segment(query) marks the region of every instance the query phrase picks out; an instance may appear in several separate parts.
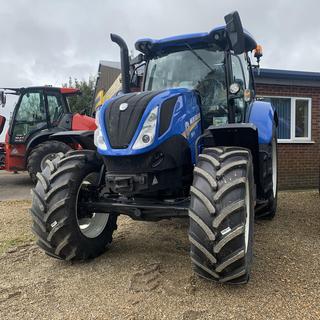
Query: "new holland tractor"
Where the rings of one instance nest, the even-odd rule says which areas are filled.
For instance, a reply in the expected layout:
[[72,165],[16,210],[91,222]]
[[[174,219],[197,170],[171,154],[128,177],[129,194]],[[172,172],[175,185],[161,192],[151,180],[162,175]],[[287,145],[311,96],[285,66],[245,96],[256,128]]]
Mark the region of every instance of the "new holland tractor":
[[[130,92],[130,86],[128,49],[123,39],[113,33],[110,38],[121,47],[122,94],[106,101],[97,111],[93,150],[72,151],[47,162],[47,166],[39,176],[38,182],[34,190],[31,212],[33,220],[33,231],[37,237],[39,246],[50,256],[66,260],[84,260],[96,257],[103,253],[111,242],[118,215],[125,214],[136,220],[156,221],[160,219],[176,217],[190,217],[189,235],[192,265],[197,274],[206,279],[237,284],[246,283],[249,278],[253,252],[254,214],[270,219],[275,215],[277,198],[277,140],[276,135],[277,117],[270,103],[255,100],[254,82],[249,54],[257,48],[257,43],[251,35],[243,29],[238,13],[234,12],[225,17],[226,25],[215,28],[209,32],[176,36],[159,40],[145,39],[137,41],[135,46],[141,53],[139,61],[146,64],[142,92]],[[258,50],[255,55],[259,60],[262,53]],[[78,133],[80,140],[84,133]]]
[[[48,86],[42,86],[38,87],[14,88],[3,88],[0,92],[0,104],[4,107],[6,103],[6,95],[16,95],[19,97],[14,109],[8,130],[7,129],[2,153],[0,145],[0,170],[15,171],[28,171],[31,178],[34,183],[37,181],[36,174],[44,169],[47,160],[54,159],[57,153],[65,153],[70,150],[77,148],[82,144],[73,140],[71,135],[60,137],[59,133],[64,131],[93,130],[96,128],[94,119],[85,115],[79,114],[72,114],[68,102],[68,97],[81,94],[80,89],[70,88],[60,88]],[[2,132],[6,121],[5,117],[0,115],[0,135]]]

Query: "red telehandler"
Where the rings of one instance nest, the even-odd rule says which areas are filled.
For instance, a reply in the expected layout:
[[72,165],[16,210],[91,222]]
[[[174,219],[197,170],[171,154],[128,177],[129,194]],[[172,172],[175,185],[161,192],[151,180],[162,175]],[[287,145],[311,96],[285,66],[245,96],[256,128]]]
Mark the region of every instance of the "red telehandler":
[[[42,171],[47,160],[51,160],[60,152],[65,153],[71,149],[79,149],[84,148],[90,139],[85,139],[96,127],[94,118],[78,113],[72,114],[68,102],[68,97],[81,94],[80,89],[68,88],[62,88],[47,86],[15,88],[6,88],[0,89],[0,103],[4,108],[6,101],[6,95],[11,94],[19,96],[18,100],[13,112],[9,127],[5,136],[5,143],[0,146],[0,170],[14,171],[28,171],[33,182],[37,180],[36,176],[39,171]],[[66,131],[74,131],[74,137],[79,136],[80,132],[84,131],[88,132],[81,138],[73,139],[72,135],[66,136],[62,133]],[[1,115],[1,108],[0,111],[0,135],[5,127],[6,118]]]

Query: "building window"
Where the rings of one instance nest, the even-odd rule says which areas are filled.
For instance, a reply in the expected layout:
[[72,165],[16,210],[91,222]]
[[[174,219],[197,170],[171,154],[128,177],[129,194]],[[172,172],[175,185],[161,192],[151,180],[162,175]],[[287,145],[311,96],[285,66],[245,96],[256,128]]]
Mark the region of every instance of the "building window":
[[264,97],[264,100],[272,103],[276,110],[279,118],[278,135],[278,140],[285,143],[292,142],[306,142],[311,141],[311,98],[289,97],[270,97]]

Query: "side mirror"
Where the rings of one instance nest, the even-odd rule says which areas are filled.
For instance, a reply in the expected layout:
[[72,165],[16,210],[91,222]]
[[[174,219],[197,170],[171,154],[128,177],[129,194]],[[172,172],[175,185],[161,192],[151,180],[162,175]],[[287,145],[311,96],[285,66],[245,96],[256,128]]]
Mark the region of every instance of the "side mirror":
[[0,115],[0,134],[1,134],[4,128],[6,122],[6,118],[5,117]]
[[140,86],[140,79],[139,77],[136,73],[132,76],[130,84],[130,88],[134,89],[135,88],[139,88]]
[[142,60],[138,59],[140,62],[131,66],[130,75],[131,73],[130,87],[131,91],[136,92],[141,90],[142,81],[143,79],[143,75],[145,71],[145,64],[143,58],[144,57],[142,54],[137,57],[141,56],[140,57],[141,59]]
[[5,106],[6,102],[6,95],[4,91],[2,89],[0,92],[0,104],[3,108]]
[[245,50],[245,39],[242,25],[240,17],[238,12],[234,11],[224,17],[226,24],[226,29],[230,47],[234,52],[236,55],[241,54],[246,51]]
[[131,59],[130,60],[130,65],[133,66],[139,64],[140,64],[145,61],[144,55],[142,54],[138,54],[137,56]]

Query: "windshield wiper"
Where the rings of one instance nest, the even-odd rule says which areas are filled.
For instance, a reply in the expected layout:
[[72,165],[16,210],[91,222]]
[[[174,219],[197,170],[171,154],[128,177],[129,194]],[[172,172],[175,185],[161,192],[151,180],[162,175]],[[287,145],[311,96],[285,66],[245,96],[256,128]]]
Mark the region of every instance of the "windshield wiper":
[[208,63],[197,53],[194,50],[188,43],[185,43],[185,44],[190,50],[198,59],[199,60],[211,71],[214,72],[214,68],[213,70]]

